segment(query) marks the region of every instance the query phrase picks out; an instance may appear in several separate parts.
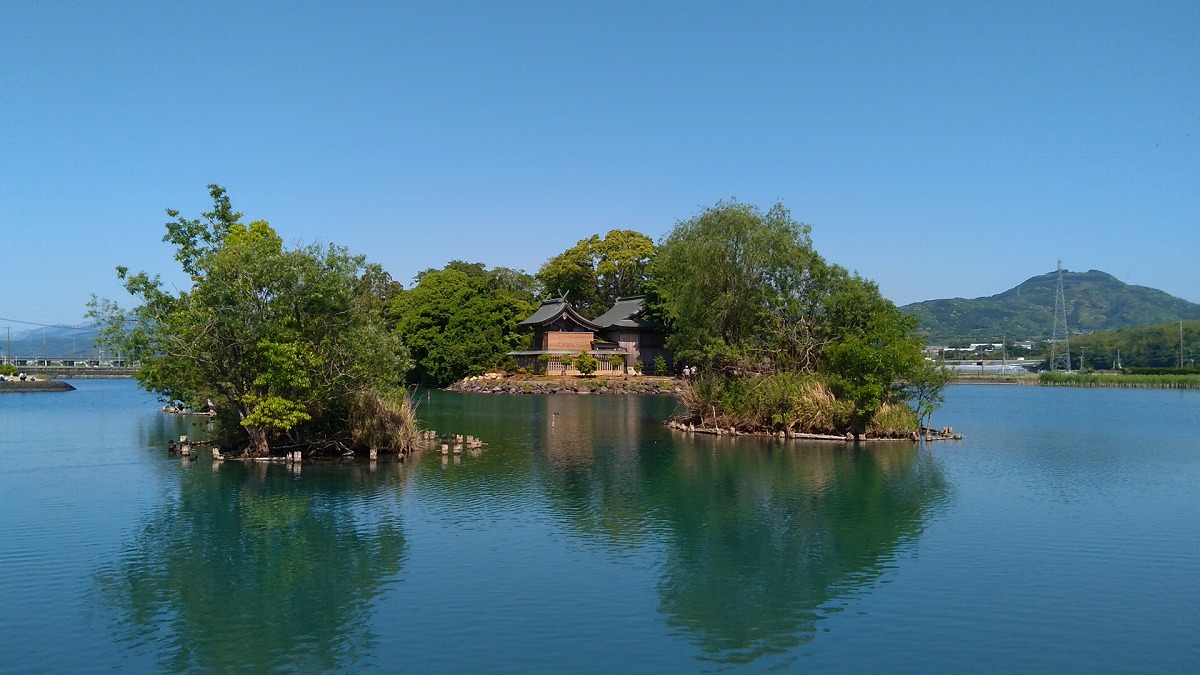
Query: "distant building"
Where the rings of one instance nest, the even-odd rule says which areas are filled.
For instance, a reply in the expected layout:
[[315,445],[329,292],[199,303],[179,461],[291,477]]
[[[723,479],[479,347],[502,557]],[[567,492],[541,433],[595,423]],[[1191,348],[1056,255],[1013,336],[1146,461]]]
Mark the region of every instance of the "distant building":
[[[647,371],[656,357],[662,355],[669,359],[662,332],[644,320],[644,296],[620,297],[611,309],[593,321],[585,318],[576,311],[565,298],[556,298],[543,301],[540,307],[518,325],[531,327],[533,331],[529,350],[508,353],[523,367],[538,370],[543,364],[548,372],[574,372],[562,364],[562,357],[587,352],[600,361],[599,371],[617,370],[623,372],[639,361]],[[612,356],[619,356],[622,362],[621,366],[612,366]]]

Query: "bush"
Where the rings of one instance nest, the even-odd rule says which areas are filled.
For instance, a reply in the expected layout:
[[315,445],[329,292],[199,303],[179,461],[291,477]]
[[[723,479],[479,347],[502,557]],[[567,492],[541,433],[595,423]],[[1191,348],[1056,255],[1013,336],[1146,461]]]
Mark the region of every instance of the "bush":
[[664,376],[669,374],[668,366],[665,358],[661,353],[655,356],[653,363],[653,370],[655,375]]
[[535,373],[540,374],[546,374],[548,370],[548,366],[551,360],[549,354],[542,354],[537,357],[537,365],[535,368]]
[[594,357],[586,352],[582,352],[573,359],[575,368],[584,376],[593,376],[599,365],[599,361]]
[[10,376],[14,376],[19,374],[19,369],[15,366],[4,364],[6,365],[0,365],[0,375]]
[[635,374],[640,375],[643,373],[644,365],[641,360],[635,360],[632,366]]
[[625,358],[619,355],[614,355],[609,358],[609,362],[613,369],[616,370],[623,369],[625,362]]

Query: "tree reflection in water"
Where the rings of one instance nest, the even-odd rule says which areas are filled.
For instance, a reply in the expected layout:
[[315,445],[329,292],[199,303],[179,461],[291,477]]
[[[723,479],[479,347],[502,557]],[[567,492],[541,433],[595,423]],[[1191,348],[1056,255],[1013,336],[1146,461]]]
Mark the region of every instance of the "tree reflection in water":
[[163,670],[295,669],[304,672],[348,667],[369,658],[374,638],[369,620],[371,603],[387,582],[398,576],[405,556],[405,541],[400,521],[398,494],[407,474],[402,464],[306,465],[299,477],[286,466],[229,462],[211,465],[201,461],[180,472],[178,491],[148,519],[119,561],[97,573],[96,580],[105,603],[117,610],[117,634],[132,650],[153,655]]
[[[782,444],[763,439],[673,435],[647,420],[655,415],[631,409],[613,426],[560,420],[553,428],[543,425],[541,472],[552,504],[582,537],[616,551],[653,542],[663,547],[666,556],[658,586],[660,607],[668,626],[701,649],[702,658],[724,663],[748,663],[767,655],[785,652],[812,639],[822,615],[837,609],[830,605],[878,579],[889,560],[918,537],[931,510],[943,503],[949,490],[935,462],[915,445],[891,443],[856,447],[839,444]],[[613,405],[638,406],[633,399]]]

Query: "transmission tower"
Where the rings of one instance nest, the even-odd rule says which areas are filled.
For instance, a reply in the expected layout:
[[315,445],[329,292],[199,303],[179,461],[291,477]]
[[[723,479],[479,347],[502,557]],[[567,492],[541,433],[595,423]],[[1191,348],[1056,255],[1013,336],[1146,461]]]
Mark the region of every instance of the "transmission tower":
[[1053,331],[1050,343],[1050,353],[1049,366],[1052,371],[1060,370],[1060,366],[1067,372],[1071,372],[1071,361],[1069,343],[1069,333],[1067,328],[1065,298],[1063,283],[1063,274],[1061,258],[1058,263],[1056,297],[1055,302]]

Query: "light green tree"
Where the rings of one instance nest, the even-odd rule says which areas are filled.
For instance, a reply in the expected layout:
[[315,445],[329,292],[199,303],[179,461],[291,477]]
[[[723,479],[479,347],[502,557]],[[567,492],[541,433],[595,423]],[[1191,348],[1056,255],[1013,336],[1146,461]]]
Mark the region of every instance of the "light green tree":
[[708,367],[736,371],[810,368],[816,363],[822,300],[828,292],[832,277],[842,272],[827,265],[812,247],[808,226],[793,220],[788,210],[778,203],[765,213],[753,206],[734,202],[721,202],[688,220],[679,222],[659,247],[650,269],[652,312],[670,328],[669,346],[679,358]]
[[[104,340],[142,362],[137,375],[141,385],[167,399],[198,405],[210,400],[221,413],[229,443],[244,443],[252,456],[269,454],[272,443],[351,446],[362,441],[356,430],[371,427],[382,406],[408,421],[401,385],[411,362],[406,349],[386,325],[377,293],[387,275],[337,246],[310,246],[289,251],[268,223],[259,220],[244,226],[220,186],[210,185],[215,208],[200,220],[184,220],[173,210],[165,239],[176,246],[176,258],[193,280],[192,288],[174,294],[166,290],[158,278],[118,267],[118,275],[140,304],[128,313],[110,301],[93,299],[90,314],[104,326]],[[397,448],[410,440],[413,428],[405,422],[391,438],[376,433],[372,441]]]
[[581,351],[574,359],[574,366],[583,376],[588,377],[594,375],[599,365],[599,361],[592,355],[585,351]]
[[[705,408],[743,411],[735,414],[762,417],[761,412],[745,410],[754,391],[772,386],[765,378],[799,375],[818,376],[842,402],[854,405],[849,424],[861,433],[885,405],[901,403],[915,391],[905,383],[921,377],[925,416],[940,392],[936,381],[924,372],[920,341],[913,336],[917,320],[901,314],[873,283],[825,261],[812,247],[809,226],[795,221],[785,207],[777,203],[766,212],[738,202],[722,202],[677,225],[659,247],[649,269],[650,315],[669,329],[668,345],[679,360],[701,366],[705,386],[693,389],[699,401],[705,391],[720,392],[725,401],[702,401]],[[844,403],[830,403],[838,412]]]
[[565,294],[574,307],[587,317],[594,317],[607,310],[618,297],[637,295],[644,292],[648,265],[655,252],[653,240],[641,233],[631,230],[611,230],[602,238],[597,235],[579,241],[576,245],[547,261],[537,273],[536,278],[545,294],[560,295]]

